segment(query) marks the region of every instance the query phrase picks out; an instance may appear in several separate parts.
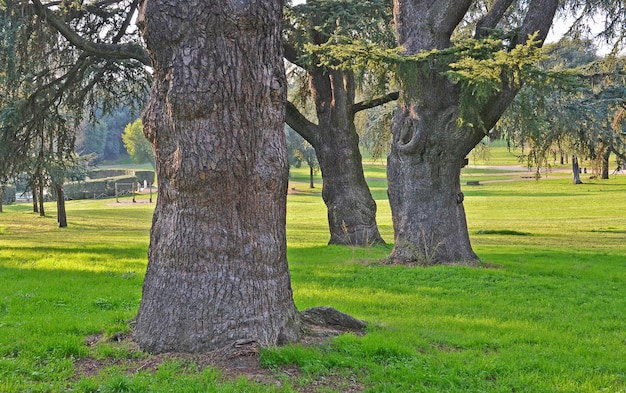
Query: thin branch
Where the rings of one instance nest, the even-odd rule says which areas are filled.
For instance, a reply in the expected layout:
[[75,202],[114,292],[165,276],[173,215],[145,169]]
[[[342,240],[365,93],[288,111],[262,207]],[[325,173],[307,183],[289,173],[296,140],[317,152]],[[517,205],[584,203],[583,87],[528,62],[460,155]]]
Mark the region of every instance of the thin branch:
[[353,104],[350,110],[351,110],[352,115],[360,111],[376,107],[387,103],[393,101],[398,100],[399,96],[399,92],[395,91],[397,92],[392,92],[380,97],[373,99]]
[[48,22],[73,45],[82,50],[89,53],[103,58],[122,59],[132,59],[137,60],[146,65],[152,65],[147,52],[142,46],[136,44],[111,44],[95,43],[84,38],[79,35],[59,18],[59,17],[42,4],[40,0],[31,0],[37,15]]

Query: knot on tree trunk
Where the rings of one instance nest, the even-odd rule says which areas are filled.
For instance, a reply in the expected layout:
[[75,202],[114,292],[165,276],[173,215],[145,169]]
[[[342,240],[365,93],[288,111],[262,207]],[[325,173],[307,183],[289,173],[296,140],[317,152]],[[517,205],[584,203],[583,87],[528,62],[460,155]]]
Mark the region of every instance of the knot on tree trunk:
[[366,322],[355,318],[347,314],[341,312],[331,307],[323,306],[306,309],[301,312],[301,319],[311,330],[311,332],[319,336],[326,336],[337,335],[349,331],[358,333],[362,333],[367,326]]

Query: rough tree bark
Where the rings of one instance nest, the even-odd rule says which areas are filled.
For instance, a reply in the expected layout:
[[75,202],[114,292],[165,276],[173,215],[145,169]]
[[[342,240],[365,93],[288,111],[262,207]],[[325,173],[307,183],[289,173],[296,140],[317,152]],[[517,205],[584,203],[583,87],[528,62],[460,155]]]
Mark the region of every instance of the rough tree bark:
[[[464,197],[460,187],[460,173],[464,158],[485,135],[483,131],[475,128],[463,128],[458,125],[460,98],[459,88],[441,75],[436,69],[425,70],[414,64],[400,68],[401,92],[398,109],[392,125],[393,140],[388,162],[388,190],[394,228],[394,249],[390,258],[395,263],[436,263],[473,262],[479,260],[471,247],[463,204]],[[406,0],[394,0],[394,11],[399,43],[407,54],[450,47],[452,33],[468,11],[472,0],[430,0],[426,1]],[[558,4],[558,0],[531,0],[517,37],[517,42],[525,42],[529,34],[539,31],[539,39],[545,39]],[[491,98],[483,108],[477,108],[485,129],[489,130],[500,117],[517,92],[504,84],[498,95]],[[509,0],[496,0],[477,24],[476,36],[480,37],[496,26],[513,2]]]
[[377,207],[364,177],[361,154],[359,148],[359,138],[354,125],[354,82],[350,71],[330,70],[315,67],[308,69],[310,88],[314,96],[318,124],[311,123],[303,117],[295,106],[288,103],[286,119],[288,124],[314,147],[322,174],[323,183],[322,196],[327,208],[330,237],[329,244],[366,245],[384,243],[376,223],[376,213]]
[[154,66],[154,81],[149,104],[143,116],[144,132],[154,145],[159,183],[159,196],[153,220],[148,267],[133,336],[142,348],[152,352],[176,351],[199,352],[219,348],[239,340],[253,340],[263,345],[273,345],[297,339],[301,333],[300,318],[293,301],[286,255],[285,223],[288,165],[283,128],[286,87],[280,42],[282,9],[282,0],[202,1],[142,0],[139,23]]

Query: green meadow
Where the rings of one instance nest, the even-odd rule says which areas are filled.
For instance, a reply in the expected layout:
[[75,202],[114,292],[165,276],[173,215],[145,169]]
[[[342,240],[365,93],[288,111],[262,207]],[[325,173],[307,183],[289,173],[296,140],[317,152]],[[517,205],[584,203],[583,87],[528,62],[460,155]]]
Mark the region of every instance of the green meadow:
[[[295,302],[300,309],[326,304],[369,322],[366,335],[345,334],[320,344],[261,349],[259,357],[260,369],[239,373],[209,365],[198,356],[154,356],[141,352],[124,337],[139,306],[153,206],[144,197],[135,202],[111,199],[67,202],[69,228],[57,229],[53,204],[46,205],[49,217],[39,218],[28,204],[10,204],[0,216],[0,392],[626,392],[626,174],[602,181],[583,176],[584,185],[572,185],[569,173],[556,171],[536,181],[524,169],[472,167],[464,169],[461,179],[470,234],[475,251],[485,263],[482,267],[447,266],[421,267],[388,266],[384,263],[392,245],[371,249],[329,246],[325,210],[321,197],[321,179],[317,176],[314,190],[308,187],[308,167],[292,170],[287,219],[288,252]],[[367,162],[366,175],[379,208],[378,220],[383,237],[391,244],[393,238],[390,209],[386,197],[385,166],[380,162]],[[518,165],[499,152],[504,157],[498,165]]]

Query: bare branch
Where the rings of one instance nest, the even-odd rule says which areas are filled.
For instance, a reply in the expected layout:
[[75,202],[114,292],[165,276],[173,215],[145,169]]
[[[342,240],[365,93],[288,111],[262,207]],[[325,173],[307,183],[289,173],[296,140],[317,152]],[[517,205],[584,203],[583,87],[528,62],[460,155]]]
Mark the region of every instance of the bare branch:
[[376,107],[398,99],[399,97],[399,92],[395,91],[397,92],[392,92],[380,97],[373,99],[356,103],[352,105],[351,109],[352,115],[360,111]]
[[113,44],[95,43],[84,38],[79,35],[38,0],[31,0],[38,16],[47,21],[62,35],[73,45],[82,50],[96,56],[104,58],[119,59],[134,59],[146,65],[152,65],[147,52],[141,45],[135,43],[131,44]]
[[318,145],[318,137],[316,132],[317,125],[311,122],[302,115],[295,105],[288,101],[286,103],[286,112],[285,121],[289,126],[314,147]]

